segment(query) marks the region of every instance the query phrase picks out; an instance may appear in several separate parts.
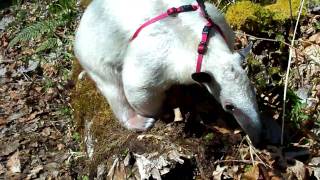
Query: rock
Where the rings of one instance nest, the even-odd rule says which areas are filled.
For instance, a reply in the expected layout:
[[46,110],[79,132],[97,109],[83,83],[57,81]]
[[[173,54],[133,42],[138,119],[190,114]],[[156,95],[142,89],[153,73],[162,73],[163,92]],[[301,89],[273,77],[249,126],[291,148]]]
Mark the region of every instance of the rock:
[[307,178],[306,175],[306,168],[304,164],[302,162],[295,160],[295,164],[294,165],[287,168],[287,172],[288,176],[287,179],[294,179],[303,180]]
[[5,167],[1,164],[0,165],[0,175],[4,174],[6,171]]
[[308,165],[311,166],[311,170],[313,171],[313,176],[318,180],[320,180],[320,157],[314,157],[314,159],[313,157]]
[[33,71],[38,67],[39,63],[40,62],[36,61],[29,60],[28,65],[27,69],[26,67],[25,69],[23,66],[18,69],[17,71],[20,73],[26,73],[32,71]]
[[320,180],[320,168],[318,167],[316,168],[314,168],[313,172],[313,176],[318,180]]
[[312,158],[309,164],[311,166],[320,166],[320,157],[316,157]]
[[309,85],[305,85],[307,86],[301,87],[294,93],[300,98],[300,102],[302,103],[306,103],[307,101],[308,96],[309,98],[309,93],[311,92],[311,88],[313,88]]
[[7,16],[3,17],[0,21],[0,32],[4,31],[7,26],[12,22],[13,22],[15,18],[12,16]]

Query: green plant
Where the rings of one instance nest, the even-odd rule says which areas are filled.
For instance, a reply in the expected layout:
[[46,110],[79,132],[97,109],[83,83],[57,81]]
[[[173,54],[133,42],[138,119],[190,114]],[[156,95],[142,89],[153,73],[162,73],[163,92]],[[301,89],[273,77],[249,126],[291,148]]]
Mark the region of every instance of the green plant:
[[208,143],[212,141],[214,137],[214,134],[213,133],[209,133],[207,134],[203,137],[204,141]]
[[77,178],[77,180],[89,180],[90,179],[88,175],[82,175],[82,176]]
[[67,116],[71,116],[72,115],[72,111],[70,107],[66,106],[64,107],[59,108],[60,115],[61,114]]
[[49,78],[45,78],[44,86],[44,90],[46,91],[50,88],[54,87],[55,83]]
[[318,30],[320,30],[320,22],[316,22],[314,25],[314,27]]
[[[60,20],[49,19],[51,20],[46,20],[39,22],[37,22],[25,28],[10,41],[9,46],[10,47],[11,47],[17,44],[17,43],[29,41],[41,37],[45,34],[52,36],[54,32],[57,27],[64,24],[64,21]],[[41,46],[42,45],[38,46],[41,47]]]
[[[61,38],[57,33],[57,28],[65,26],[69,24],[74,20],[76,13],[76,0],[55,0],[57,1],[50,2],[48,10],[49,10],[49,16],[37,22],[34,22],[22,30],[10,40],[9,47],[12,47],[20,43],[25,43],[31,41],[39,41],[36,48],[35,53],[43,52],[44,51],[53,49],[58,46],[62,42]],[[20,16],[25,16],[25,10],[20,10],[17,14],[21,20]]]
[[80,133],[76,132],[75,131],[72,135],[73,140],[77,142],[80,142],[81,141],[81,137]]
[[293,124],[298,127],[299,127],[302,122],[311,118],[309,116],[306,112],[305,114],[306,103],[301,102],[301,100],[292,90],[288,90],[287,95],[288,99],[288,103],[291,104],[291,108],[289,112],[287,112],[289,115],[291,121],[295,123]]
[[22,4],[22,0],[12,0],[12,4],[15,6],[20,6]]

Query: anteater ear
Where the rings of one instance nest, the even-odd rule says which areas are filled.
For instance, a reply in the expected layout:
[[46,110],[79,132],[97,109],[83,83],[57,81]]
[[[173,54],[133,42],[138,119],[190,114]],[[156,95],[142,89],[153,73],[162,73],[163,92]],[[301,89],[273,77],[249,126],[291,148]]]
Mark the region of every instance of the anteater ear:
[[198,73],[193,73],[191,76],[193,80],[198,82],[201,83],[206,83],[211,82],[212,78],[213,77],[209,76],[211,75],[205,72],[196,72]]

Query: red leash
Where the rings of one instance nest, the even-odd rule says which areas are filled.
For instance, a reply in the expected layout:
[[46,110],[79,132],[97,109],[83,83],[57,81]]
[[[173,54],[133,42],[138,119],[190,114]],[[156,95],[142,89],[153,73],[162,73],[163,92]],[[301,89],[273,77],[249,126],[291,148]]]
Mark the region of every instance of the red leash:
[[197,59],[196,72],[201,72],[201,67],[203,59],[203,57],[207,50],[207,45],[209,40],[209,36],[210,30],[214,27],[223,37],[226,42],[226,39],[220,27],[213,22],[206,13],[204,9],[199,5],[185,5],[177,8],[174,7],[167,10],[167,12],[161,14],[147,21],[138,28],[130,39],[130,42],[134,40],[139,34],[142,29],[151,24],[168,17],[169,16],[173,16],[180,13],[185,12],[195,11],[200,7],[202,14],[207,21],[208,21],[206,25],[204,27],[202,33],[202,37],[198,47],[198,55]]

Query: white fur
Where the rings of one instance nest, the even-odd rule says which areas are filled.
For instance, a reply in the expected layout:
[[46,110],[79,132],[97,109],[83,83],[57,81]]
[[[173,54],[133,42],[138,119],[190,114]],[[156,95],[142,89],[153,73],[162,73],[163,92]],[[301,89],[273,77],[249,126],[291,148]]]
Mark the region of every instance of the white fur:
[[[154,120],[161,112],[162,103],[165,96],[164,92],[174,84],[188,84],[195,83],[191,78],[191,74],[195,72],[197,53],[197,47],[201,38],[201,33],[206,22],[199,11],[181,13],[176,17],[169,17],[148,26],[142,30],[137,38],[130,43],[129,40],[139,26],[147,20],[164,12],[169,8],[194,3],[196,1],[186,0],[94,0],[87,9],[83,16],[76,35],[75,48],[76,55],[84,68],[88,72],[108,101],[118,119],[130,129],[144,130],[153,125]],[[234,35],[224,18],[213,5],[206,3],[208,13],[215,23],[219,25],[227,38],[227,44],[217,30],[209,41],[208,50],[204,57],[202,71],[212,73],[216,82],[205,85],[208,89],[223,106],[228,102],[233,104],[250,118],[249,123],[234,114],[239,123],[245,130],[255,128],[258,133],[261,127],[255,98],[245,72],[241,67],[239,54],[233,51]]]

